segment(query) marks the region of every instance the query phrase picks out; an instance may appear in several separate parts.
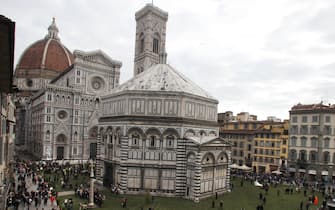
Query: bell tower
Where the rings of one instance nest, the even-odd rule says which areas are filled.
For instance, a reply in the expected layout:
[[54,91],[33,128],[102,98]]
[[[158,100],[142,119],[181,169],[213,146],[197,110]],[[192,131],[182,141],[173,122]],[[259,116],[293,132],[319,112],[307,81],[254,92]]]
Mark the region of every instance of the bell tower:
[[166,25],[168,18],[168,13],[156,7],[152,4],[148,4],[140,10],[135,14],[136,24],[135,52],[134,65],[134,76],[144,71],[153,65],[159,63],[159,58],[160,52],[165,52],[166,32]]

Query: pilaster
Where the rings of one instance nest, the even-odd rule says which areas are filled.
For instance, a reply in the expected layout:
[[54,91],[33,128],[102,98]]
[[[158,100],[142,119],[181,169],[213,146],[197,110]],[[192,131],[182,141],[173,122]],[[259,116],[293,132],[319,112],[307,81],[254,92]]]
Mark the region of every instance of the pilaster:
[[128,136],[121,136],[121,145],[120,170],[120,180],[121,178],[120,185],[120,189],[125,193],[127,190],[127,183],[128,179],[127,174],[128,171],[127,170],[128,152],[129,148],[128,144],[128,140],[129,140]]
[[201,189],[201,178],[202,168],[201,166],[202,154],[201,152],[197,152],[196,155],[195,164],[194,179],[194,183],[193,190],[194,200],[195,202],[199,202]]
[[178,139],[177,145],[176,164],[176,196],[178,196],[182,197],[185,195],[186,177],[186,143],[184,139]]
[[97,155],[96,166],[96,170],[95,175],[96,173],[96,179],[100,181],[104,180],[103,179],[104,171],[104,158],[101,152],[103,149],[103,141],[101,132],[98,132],[97,137]]

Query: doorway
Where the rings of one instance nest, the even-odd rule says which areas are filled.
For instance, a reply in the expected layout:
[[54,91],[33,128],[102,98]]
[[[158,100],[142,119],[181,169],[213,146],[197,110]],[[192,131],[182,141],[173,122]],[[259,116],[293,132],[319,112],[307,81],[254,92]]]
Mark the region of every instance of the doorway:
[[57,147],[57,158],[55,159],[60,160],[64,159],[64,146],[61,146]]

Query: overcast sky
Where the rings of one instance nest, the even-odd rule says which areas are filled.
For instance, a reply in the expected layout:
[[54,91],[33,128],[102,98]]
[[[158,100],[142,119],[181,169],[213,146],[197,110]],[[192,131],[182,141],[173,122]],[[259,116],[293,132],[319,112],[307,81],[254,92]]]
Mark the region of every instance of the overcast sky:
[[[268,116],[276,116],[282,119],[290,117],[288,112],[293,105],[299,103],[334,103],[335,77],[335,0],[154,0],[154,4],[169,13],[167,28],[167,43],[168,63],[177,69],[219,100],[219,112],[232,111],[236,114],[243,111],[258,115],[258,119],[264,119]],[[33,0],[26,1],[16,0],[0,0],[0,14],[4,15],[16,22],[16,32],[15,65],[26,47],[45,36],[54,16],[62,43],[72,51],[76,49],[87,51],[101,49],[111,57],[123,62],[121,73],[121,83],[132,77],[135,39],[135,12],[151,2],[147,0]]]

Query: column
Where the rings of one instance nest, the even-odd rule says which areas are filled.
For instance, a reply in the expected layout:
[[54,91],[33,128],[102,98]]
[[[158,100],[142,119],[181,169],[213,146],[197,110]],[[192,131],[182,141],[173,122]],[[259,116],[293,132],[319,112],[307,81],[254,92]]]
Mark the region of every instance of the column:
[[95,206],[94,201],[94,171],[93,160],[90,160],[90,185],[89,200],[88,207],[93,208]]
[[[195,162],[196,165],[194,171],[193,193],[194,199],[195,202],[199,202],[200,197],[201,193],[201,179],[202,169],[201,162],[202,158],[202,154],[200,151],[196,153],[196,157]],[[213,190],[214,188],[214,179],[213,181]]]
[[121,178],[120,185],[120,189],[125,193],[127,190],[127,181],[128,179],[127,174],[128,170],[127,169],[128,151],[128,136],[121,136],[121,145],[120,170],[120,180]]

